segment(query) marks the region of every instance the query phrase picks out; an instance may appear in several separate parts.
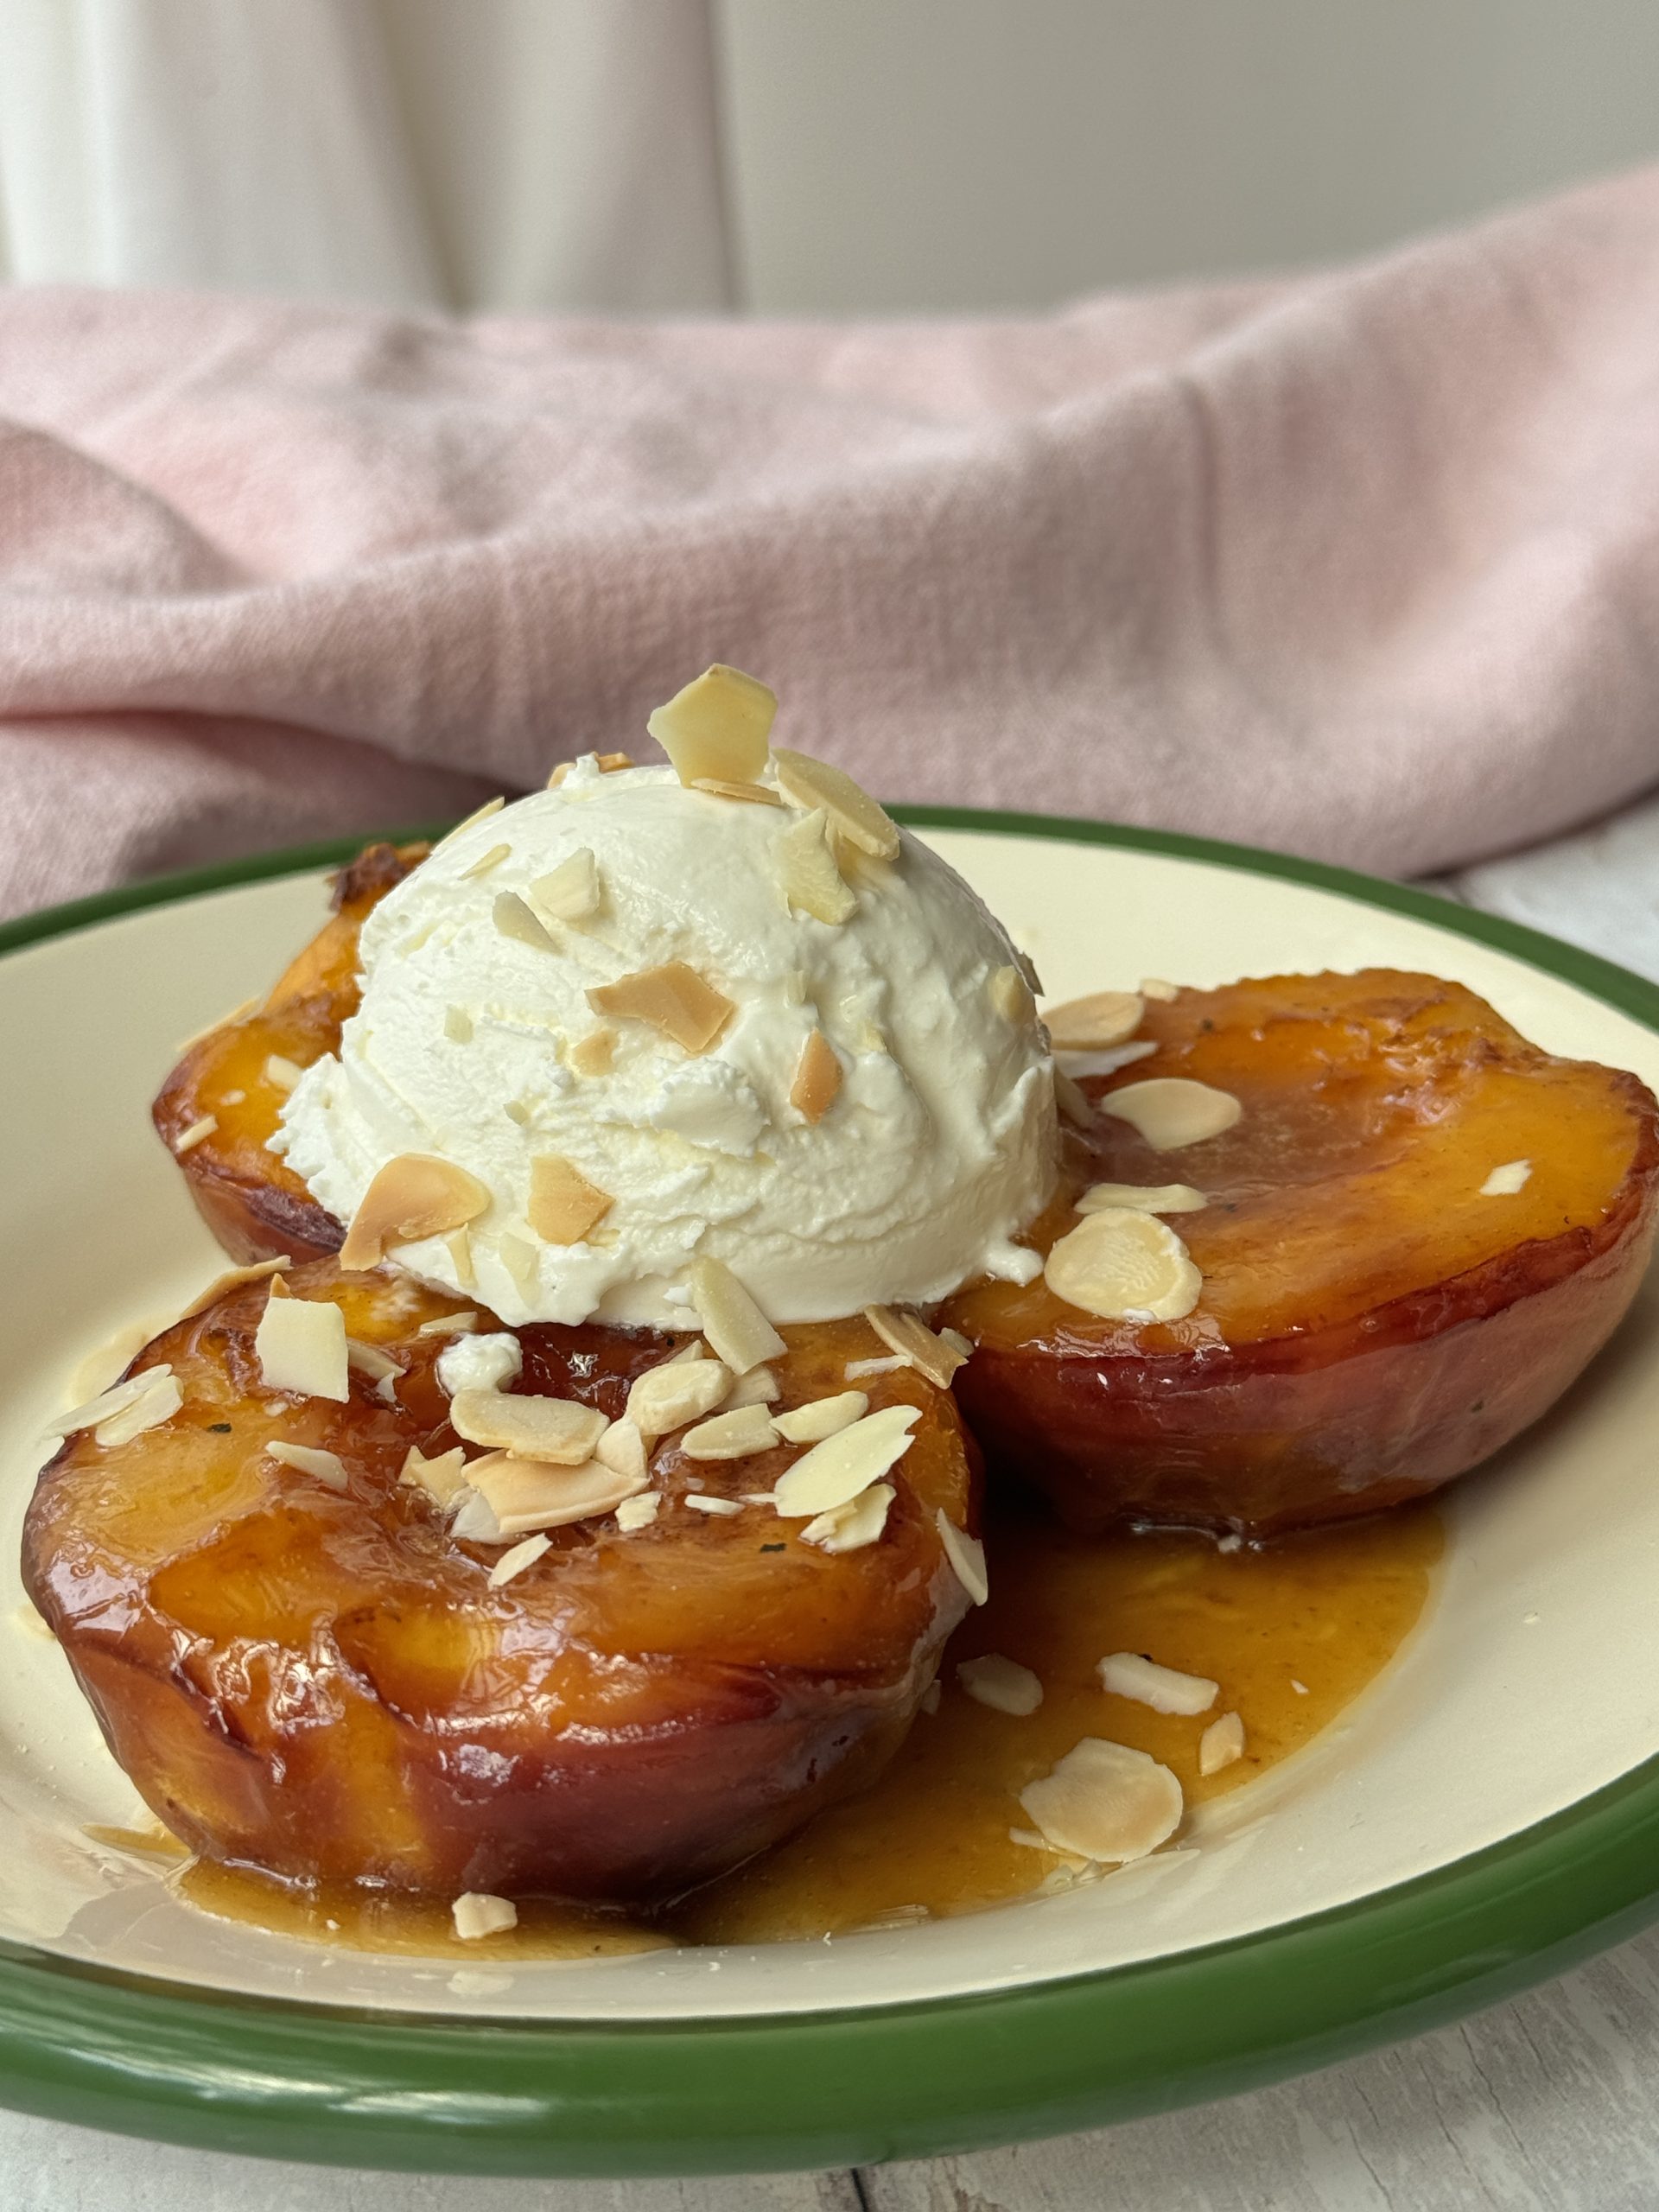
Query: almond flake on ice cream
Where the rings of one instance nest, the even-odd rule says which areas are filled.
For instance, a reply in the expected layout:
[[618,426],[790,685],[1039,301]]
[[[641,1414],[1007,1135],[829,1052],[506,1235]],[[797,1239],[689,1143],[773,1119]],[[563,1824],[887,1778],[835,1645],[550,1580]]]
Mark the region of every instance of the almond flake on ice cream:
[[486,1211],[492,1201],[488,1189],[466,1170],[448,1159],[428,1154],[401,1154],[388,1160],[373,1177],[353,1215],[339,1255],[339,1264],[345,1272],[364,1272],[381,1263],[389,1244],[410,1243],[461,1228]]
[[612,983],[588,989],[586,999],[594,1011],[652,1026],[693,1056],[706,1052],[717,1039],[734,1013],[733,1002],[683,961],[673,961],[623,976]]
[[648,716],[647,730],[666,753],[682,783],[690,785],[700,779],[749,783],[758,780],[767,765],[769,736],[779,703],[774,692],[757,679],[726,664],[715,664]]
[[589,1181],[570,1160],[558,1154],[541,1154],[531,1159],[527,1218],[537,1236],[549,1244],[572,1245],[583,1242],[612,1207],[613,1198]]
[[704,1257],[693,1263],[690,1284],[692,1302],[710,1347],[735,1376],[741,1376],[770,1359],[783,1357],[788,1347],[733,1271],[719,1260]]

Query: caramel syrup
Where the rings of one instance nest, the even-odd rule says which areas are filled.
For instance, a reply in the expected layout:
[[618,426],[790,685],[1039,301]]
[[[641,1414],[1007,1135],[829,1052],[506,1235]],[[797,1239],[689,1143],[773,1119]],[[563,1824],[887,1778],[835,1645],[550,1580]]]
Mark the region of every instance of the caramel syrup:
[[[516,1929],[467,1943],[454,1936],[448,1903],[350,1885],[291,1886],[245,1870],[194,1861],[169,1876],[180,1893],[206,1911],[328,1945],[474,1961],[598,1958],[677,1945],[821,1939],[862,1928],[982,1910],[1033,1893],[1067,1863],[1059,1854],[1013,1840],[1010,1829],[1031,1829],[1018,1793],[1088,1734],[1144,1748],[1175,1771],[1190,1806],[1241,1787],[1311,1741],[1381,1672],[1420,1618],[1444,1543],[1439,1514],[1420,1506],[1224,1554],[1208,1537],[1166,1532],[1079,1539],[1032,1508],[1003,1504],[990,1535],[993,1595],[960,1629],[944,1654],[937,1711],[921,1715],[892,1766],[870,1790],[821,1815],[793,1840],[663,1912],[647,1916],[522,1899]],[[1128,1649],[1219,1683],[1215,1706],[1197,1719],[1167,1715],[1102,1691],[1096,1669],[1103,1655]],[[1044,1684],[1044,1702],[1028,1717],[1008,1716],[971,1700],[955,1678],[961,1660],[994,1651],[1031,1669]],[[1206,1778],[1198,1773],[1198,1739],[1209,1721],[1228,1710],[1242,1715],[1247,1747],[1239,1762]],[[134,1834],[129,1847],[156,1854],[159,1840]]]

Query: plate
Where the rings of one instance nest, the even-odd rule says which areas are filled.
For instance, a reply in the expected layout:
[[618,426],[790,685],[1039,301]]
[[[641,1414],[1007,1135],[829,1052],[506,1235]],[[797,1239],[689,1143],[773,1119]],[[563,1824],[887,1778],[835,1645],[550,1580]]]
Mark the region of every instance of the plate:
[[[503,2173],[637,2175],[865,2164],[1061,2131],[1230,2093],[1408,2034],[1543,1977],[1659,1914],[1659,1491],[1649,1466],[1659,1410],[1659,1305],[1651,1285],[1597,1367],[1549,1418],[1453,1497],[1438,1594],[1400,1656],[1335,1726],[1262,1780],[1198,1810],[1184,1847],[1083,1888],[959,1918],[804,1943],[455,1972],[454,1961],[334,1953],[195,1911],[139,1862],[86,1834],[137,1813],[54,1646],[17,1620],[16,1534],[46,1424],[79,1358],[135,1319],[162,1324],[219,1264],[145,1113],[179,1039],[266,984],[322,911],[321,870],[351,847],[272,856],[64,907],[0,931],[0,1016],[16,1074],[0,1108],[7,1281],[0,1293],[0,1505],[3,1505],[0,1775],[8,1856],[0,1891],[0,2094],[23,2108],[190,2143],[360,2164]],[[1588,955],[1412,890],[1281,857],[1169,836],[1031,817],[911,809],[907,817],[976,885],[1062,996],[1156,973],[1204,985],[1273,971],[1388,963],[1468,982],[1545,1048],[1631,1067],[1659,1086],[1659,989]]]

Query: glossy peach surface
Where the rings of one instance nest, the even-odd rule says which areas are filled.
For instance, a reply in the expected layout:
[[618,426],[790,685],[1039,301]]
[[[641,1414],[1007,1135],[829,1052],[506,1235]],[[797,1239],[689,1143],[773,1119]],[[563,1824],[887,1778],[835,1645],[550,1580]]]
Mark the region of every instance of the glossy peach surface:
[[[935,1509],[965,1524],[974,1514],[968,1453],[953,1402],[907,1369],[870,1378],[872,1404],[912,1402],[925,1408],[882,1536],[861,1551],[826,1554],[765,1506],[717,1518],[683,1505],[690,1487],[733,1497],[768,1488],[793,1450],[728,1463],[687,1462],[672,1437],[658,1446],[652,1478],[665,1497],[656,1523],[625,1535],[610,1518],[552,1533],[551,1549],[499,1591],[487,1586],[494,1550],[454,1543],[437,1510],[397,1476],[411,1444],[431,1454],[454,1442],[433,1369],[443,1340],[416,1331],[458,1304],[387,1273],[346,1278],[325,1262],[292,1273],[294,1294],[340,1304],[353,1338],[384,1347],[406,1368],[391,1406],[354,1371],[349,1404],[284,1396],[263,1385],[252,1344],[267,1286],[248,1285],[156,1339],[134,1365],[170,1361],[186,1400],[171,1421],[117,1448],[75,1436],[42,1474],[25,1527],[24,1567],[30,1594],[67,1651],[116,1756],[161,1820],[194,1851],[301,1879],[359,1879],[451,1896],[467,1889],[624,1900],[670,1896],[741,1862],[876,1774],[901,1739],[968,1599],[941,1553]],[[643,1333],[548,1327],[524,1331],[522,1389],[578,1398],[620,1414],[631,1377],[667,1355],[671,1340]],[[795,1329],[778,1371],[786,1407],[841,1388],[845,1363],[880,1351],[868,1325],[856,1321]],[[345,1491],[262,1454],[274,1438],[335,1452],[347,1470]]]
[[[1195,1079],[1237,1096],[1243,1117],[1217,1137],[1156,1152],[1124,1121],[1101,1111],[1070,1160],[1071,1192],[1092,1181],[1192,1184],[1210,1203],[1169,1219],[1205,1277],[1198,1308],[1185,1320],[1154,1325],[1101,1320],[1060,1302],[1044,1285],[977,1287],[953,1301],[948,1316],[979,1348],[958,1379],[958,1398],[993,1463],[1028,1477],[1080,1528],[1140,1518],[1263,1532],[1389,1505],[1432,1490],[1487,1457],[1554,1403],[1604,1342],[1633,1297],[1651,1249],[1659,1166],[1659,1122],[1651,1095],[1633,1075],[1538,1052],[1472,992],[1427,976],[1375,969],[1357,975],[1272,978],[1149,1003],[1141,1034],[1156,1052],[1084,1088],[1097,1100],[1122,1085],[1166,1075]],[[1482,1195],[1492,1169],[1524,1159],[1531,1174],[1515,1196]],[[1043,1249],[1077,1218],[1064,1198],[1034,1235]]]

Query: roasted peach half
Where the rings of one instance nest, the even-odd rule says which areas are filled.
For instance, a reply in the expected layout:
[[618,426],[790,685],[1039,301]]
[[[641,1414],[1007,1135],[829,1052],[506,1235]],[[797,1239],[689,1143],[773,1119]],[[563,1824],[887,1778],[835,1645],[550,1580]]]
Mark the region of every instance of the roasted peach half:
[[[953,1300],[946,1316],[977,1348],[957,1380],[959,1400],[990,1465],[1027,1477],[1081,1529],[1132,1521],[1209,1526],[1252,1535],[1376,1510],[1431,1491],[1484,1460],[1541,1414],[1580,1374],[1626,1311],[1647,1265],[1654,1235],[1659,1128],[1654,1097],[1634,1075],[1536,1051],[1473,992],[1423,975],[1376,970],[1255,981],[1148,1003],[1140,1035],[1155,1052],[1083,1086],[1096,1110],[1071,1149],[1069,1192],[1033,1236],[1045,1251],[1080,1219],[1071,1202],[1086,1185],[1191,1185],[1206,1203],[1166,1218],[1203,1276],[1196,1307],[1164,1323],[1102,1319],[1063,1302],[1046,1284],[977,1286]],[[1109,1109],[1115,1091],[1162,1077],[1197,1082],[1236,1097],[1243,1110],[1231,1128],[1162,1151]]]
[[342,1025],[359,1005],[358,938],[362,922],[372,907],[424,857],[427,846],[369,846],[335,880],[332,918],[285,970],[266,998],[230,1017],[186,1047],[152,1105],[154,1125],[177,1160],[199,1211],[220,1243],[239,1261],[283,1255],[302,1261],[327,1256],[340,1249],[344,1230],[279,1157],[266,1150],[294,1071],[336,1049]]
[[[346,1878],[454,1896],[471,1890],[604,1901],[664,1898],[734,1866],[872,1778],[901,1741],[968,1599],[944,1551],[939,1512],[960,1529],[974,1513],[969,1456],[953,1401],[908,1368],[869,1377],[872,1408],[911,1402],[921,1411],[880,1534],[858,1548],[828,1552],[764,1503],[711,1514],[685,1504],[691,1492],[734,1500],[766,1491],[794,1455],[787,1446],[734,1461],[688,1460],[676,1433],[657,1445],[650,1479],[663,1498],[655,1521],[624,1530],[612,1516],[550,1531],[550,1548],[497,1588],[490,1570],[503,1553],[455,1540],[444,1513],[400,1473],[411,1445],[432,1457],[456,1442],[434,1367],[446,1338],[421,1332],[457,1304],[388,1270],[350,1277],[320,1262],[287,1277],[294,1297],[338,1304],[351,1338],[385,1352],[402,1370],[390,1402],[370,1376],[353,1371],[349,1402],[285,1395],[265,1384],[253,1342],[270,1286],[246,1282],[155,1339],[134,1370],[169,1363],[183,1401],[170,1417],[124,1443],[73,1435],[41,1476],[26,1521],[23,1568],[31,1597],[67,1652],[115,1756],[160,1819],[197,1853],[296,1879]],[[524,1330],[518,1393],[575,1399],[620,1415],[632,1379],[675,1349],[670,1338],[609,1329]],[[853,1321],[789,1330],[779,1409],[842,1391],[846,1362],[881,1351],[868,1323]],[[336,1455],[340,1484],[267,1455],[274,1440]]]

